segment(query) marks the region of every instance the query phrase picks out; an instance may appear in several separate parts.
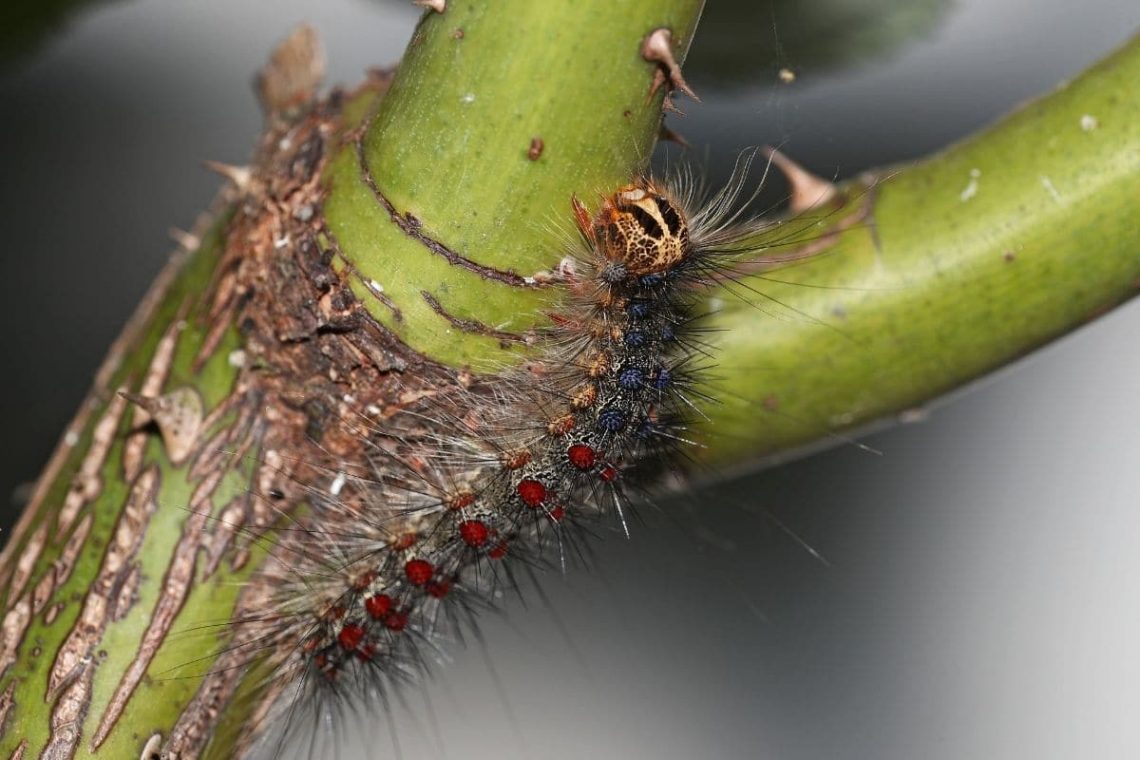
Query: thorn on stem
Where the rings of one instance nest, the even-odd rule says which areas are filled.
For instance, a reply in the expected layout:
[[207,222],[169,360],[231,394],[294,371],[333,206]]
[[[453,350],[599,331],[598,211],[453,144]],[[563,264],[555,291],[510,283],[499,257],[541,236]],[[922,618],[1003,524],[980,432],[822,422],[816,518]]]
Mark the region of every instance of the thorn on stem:
[[[676,106],[672,99],[672,94],[670,91],[664,98],[662,102],[662,110],[666,112],[674,113],[680,116],[684,116],[686,114]],[[659,71],[657,75],[661,75]]]
[[168,231],[170,238],[182,249],[187,252],[192,252],[198,249],[201,243],[201,239],[196,235],[192,233],[176,227],[171,227]]
[[252,177],[252,173],[249,167],[232,165],[210,160],[203,161],[206,168],[222,176],[231,182],[239,191],[243,191],[247,189],[250,183]]
[[160,753],[163,735],[158,731],[150,736],[144,746],[139,758],[139,760],[153,760],[160,757]]
[[203,406],[201,398],[196,391],[188,387],[182,387],[161,396],[145,396],[121,390],[120,395],[149,414],[158,428],[171,463],[177,465],[182,463],[192,452],[198,439],[203,417]]
[[446,0],[413,0],[413,5],[434,11],[441,14],[445,12],[446,8]]
[[686,149],[691,147],[690,143],[679,133],[662,124],[659,130],[658,139],[673,142]]
[[794,213],[799,213],[828,204],[838,195],[838,189],[835,184],[810,172],[774,148],[766,145],[763,149],[764,154],[784,175],[790,186],[789,201],[789,210]]
[[670,100],[673,92],[678,90],[699,103],[700,99],[689,86],[682,75],[681,68],[673,55],[671,30],[661,27],[648,34],[642,42],[640,53],[645,60],[658,65],[649,93],[650,98],[664,85],[668,84],[669,89],[663,104],[663,109],[681,113]]

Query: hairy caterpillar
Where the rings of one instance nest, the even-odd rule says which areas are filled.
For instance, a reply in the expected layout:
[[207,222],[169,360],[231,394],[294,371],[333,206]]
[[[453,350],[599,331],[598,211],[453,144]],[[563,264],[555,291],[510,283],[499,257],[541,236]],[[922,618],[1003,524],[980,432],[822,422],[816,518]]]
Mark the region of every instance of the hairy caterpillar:
[[576,198],[571,202],[580,242],[560,268],[572,302],[552,315],[538,355],[519,371],[446,383],[374,422],[362,416],[341,423],[364,442],[364,463],[331,460],[307,482],[316,517],[274,547],[269,597],[259,604],[268,612],[238,622],[232,650],[244,666],[264,667],[276,703],[268,711],[289,726],[304,725],[311,710],[330,720],[343,712],[388,708],[400,684],[417,675],[440,636],[462,635],[496,592],[536,565],[562,565],[583,551],[582,541],[604,515],[616,519],[626,533],[630,494],[676,463],[678,452],[691,443],[700,393],[693,388],[705,351],[699,339],[699,297],[702,287],[728,275],[734,261],[759,259],[746,243],[764,224],[741,216],[737,203],[751,160],[745,159],[730,185],[699,207],[692,179],[681,179],[673,186],[645,176],[603,197],[593,213]]
[[[239,698],[259,699],[267,726],[281,704],[289,714],[385,702],[395,685],[414,673],[448,617],[460,618],[454,629],[527,566],[551,561],[551,546],[572,554],[595,515],[612,510],[624,526],[627,489],[683,440],[693,402],[687,384],[698,358],[692,290],[715,277],[742,237],[756,229],[733,209],[739,183],[697,211],[687,190],[642,178],[606,196],[594,215],[580,202],[572,206],[582,240],[579,260],[560,269],[574,304],[554,315],[537,358],[517,374],[483,378],[437,366],[388,381],[410,386],[376,413],[337,393],[341,366],[324,364],[327,351],[346,350],[336,312],[353,308],[349,295],[328,265],[339,253],[335,236],[312,211],[320,199],[319,169],[334,145],[328,128],[343,101],[335,95],[297,118],[273,121],[252,169],[231,171],[234,207],[210,288],[182,298],[145,370],[116,378],[97,446],[84,459],[91,473],[112,458],[132,487],[96,588],[83,597],[78,622],[67,619],[46,680],[54,714],[90,699],[108,615],[122,620],[136,603],[133,590],[142,572],[133,561],[150,518],[179,519],[177,556],[138,651],[89,731],[61,730],[50,738],[49,754],[71,753],[81,739],[95,750],[119,740],[118,721],[180,609],[195,614],[185,595],[199,568],[206,579],[225,561],[238,570],[278,516],[283,538],[273,540],[269,569],[246,589],[228,640],[189,664],[219,657],[209,672],[154,670],[157,678],[202,678],[194,706],[165,738],[170,756],[197,756],[211,737],[213,716]],[[221,404],[204,404],[195,388],[179,387],[177,361],[189,361],[192,376],[217,357],[235,381]],[[157,440],[193,486],[177,513],[157,513],[164,479],[146,451]],[[243,460],[256,461],[255,474],[229,502],[210,503],[218,486]],[[91,478],[62,521],[65,534],[101,485]],[[230,323],[247,337],[238,351],[216,351]],[[179,339],[189,324],[211,323],[197,347]],[[159,410],[176,410],[186,437],[173,436]],[[295,303],[297,279],[323,297]],[[262,683],[236,696],[231,686],[246,675]],[[323,311],[313,327],[291,325],[311,315],[313,302]],[[314,510],[301,521],[289,509],[303,500]],[[103,595],[117,595],[116,609],[108,614]],[[210,624],[205,635],[216,642],[218,624]]]

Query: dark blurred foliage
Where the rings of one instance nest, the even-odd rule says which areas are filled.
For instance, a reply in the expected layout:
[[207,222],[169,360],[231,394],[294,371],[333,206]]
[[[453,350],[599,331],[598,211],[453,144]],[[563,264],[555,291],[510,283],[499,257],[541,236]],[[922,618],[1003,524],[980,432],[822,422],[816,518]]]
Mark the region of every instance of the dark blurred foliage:
[[798,0],[708,0],[696,40],[686,66],[690,79],[710,81],[721,87],[757,82],[757,70],[786,67],[796,72],[819,72],[889,54],[932,31],[951,4],[948,0]]
[[[717,88],[757,82],[757,71],[786,67],[796,71],[818,72],[888,54],[929,33],[952,5],[951,0],[707,0],[696,41],[686,65],[686,75],[691,80],[708,82]],[[386,4],[401,4],[407,0],[378,0]]]
[[61,29],[76,12],[99,4],[91,0],[4,0],[0,5],[0,68],[9,66],[35,51],[37,47],[53,34]]

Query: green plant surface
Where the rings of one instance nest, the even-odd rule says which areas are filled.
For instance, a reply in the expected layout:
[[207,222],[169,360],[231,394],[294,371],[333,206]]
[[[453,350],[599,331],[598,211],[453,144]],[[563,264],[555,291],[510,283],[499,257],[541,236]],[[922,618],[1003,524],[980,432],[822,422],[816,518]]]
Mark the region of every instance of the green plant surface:
[[[495,3],[449,2],[445,14],[427,13],[415,32],[393,84],[363,140],[364,156],[377,185],[399,212],[414,215],[427,235],[483,266],[525,277],[556,266],[565,248],[561,235],[570,233],[570,197],[575,194],[593,206],[598,196],[628,182],[645,164],[657,137],[663,88],[650,98],[655,67],[639,53],[643,39],[658,27],[671,29],[678,60],[684,59],[703,0],[672,0],[650,3],[576,2],[535,3],[528,0],[504,0]],[[447,363],[492,370],[514,360],[499,338],[457,330],[430,307],[421,292],[427,290],[452,316],[518,335],[545,321],[544,309],[556,298],[552,291],[511,285],[449,263],[398,229],[363,180],[355,147],[350,145],[334,160],[325,212],[347,260],[361,273],[355,289],[377,318],[414,348]],[[364,284],[370,280],[380,285],[403,317],[397,321]],[[535,137],[543,142],[542,155],[533,161],[527,154]]]
[[[30,574],[26,590],[53,573],[67,540],[89,514],[94,520],[68,580],[55,588],[53,599],[65,601],[58,615],[50,620],[40,613],[32,617],[17,659],[0,680],[0,692],[12,687],[13,709],[0,742],[0,754],[11,754],[23,741],[25,756],[38,756],[48,744],[50,726],[47,717],[58,695],[44,695],[57,651],[79,618],[87,592],[99,572],[120,520],[131,486],[124,478],[122,456],[132,417],[124,414],[98,476],[102,489],[66,532],[58,533],[58,517],[92,443],[94,430],[120,387],[135,388],[156,354],[163,335],[177,323],[185,321],[166,387],[194,385],[209,409],[226,394],[237,372],[226,357],[237,345],[237,333],[231,330],[202,368],[193,368],[194,357],[206,336],[199,298],[213,274],[222,246],[224,219],[214,224],[196,252],[177,261],[175,277],[156,287],[159,298],[140,312],[141,322],[116,346],[86,406],[90,414],[84,427],[75,430],[73,445],[63,444],[66,458],[36,513],[25,515],[24,542],[13,538],[12,553],[43,528],[50,537]],[[153,513],[134,559],[141,580],[127,614],[108,622],[95,655],[99,661],[92,677],[92,707],[84,718],[78,756],[134,757],[150,733],[173,725],[181,705],[193,694],[198,679],[163,677],[171,663],[186,663],[200,656],[202,637],[173,636],[151,664],[150,677],[141,682],[131,708],[95,754],[88,743],[120,678],[133,659],[163,587],[164,570],[191,514],[185,507],[194,487],[185,467],[172,464],[157,437],[148,442],[141,467],[157,467],[159,484]],[[187,599],[179,627],[186,631],[225,618],[233,606],[241,583],[252,567],[235,574],[217,573],[208,582],[195,585]],[[218,508],[248,486],[237,472],[231,472],[216,492]],[[0,602],[6,610],[16,603],[7,587],[0,594]]]
[[[724,305],[711,320],[716,367],[712,395],[720,401],[704,408],[709,417],[707,459],[729,466],[817,442],[834,432],[905,412],[1003,365],[1054,338],[1083,325],[1134,294],[1140,279],[1140,107],[1134,84],[1140,80],[1140,38],[1066,85],[1026,106],[989,129],[915,165],[880,171],[870,188],[856,181],[848,186],[849,206],[836,212],[814,212],[770,231],[768,239],[801,241],[821,237],[826,244],[817,256],[738,283],[712,296]],[[863,216],[850,228],[832,235],[840,220],[853,213]]]

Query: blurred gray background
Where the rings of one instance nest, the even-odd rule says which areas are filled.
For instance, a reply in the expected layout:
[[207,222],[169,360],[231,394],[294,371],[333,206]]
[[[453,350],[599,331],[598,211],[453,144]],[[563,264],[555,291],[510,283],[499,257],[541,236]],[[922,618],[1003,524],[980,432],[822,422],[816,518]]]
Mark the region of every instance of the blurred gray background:
[[[485,619],[486,646],[453,647],[425,690],[409,690],[393,718],[403,758],[1022,758],[1140,758],[1140,447],[1138,305],[1128,306],[937,408],[926,422],[871,436],[879,457],[849,445],[643,512],[630,541],[613,536],[598,544],[595,573],[577,569],[543,583],[551,604],[505,600],[506,615]],[[0,485],[9,526],[22,488],[41,467],[108,345],[170,250],[168,226],[189,227],[219,183],[199,166],[204,158],[242,162],[260,126],[249,80],[273,44],[302,19],[317,25],[329,49],[331,81],[353,83],[366,67],[397,59],[418,14],[404,1],[119,0],[87,5],[49,30],[10,24],[0,68],[0,195],[3,376]],[[703,98],[678,125],[708,164],[715,186],[743,147],[774,142],[822,175],[847,176],[868,166],[905,161],[947,144],[1084,67],[1135,32],[1140,22],[1136,0],[1036,0],[711,2],[687,71]],[[342,747],[345,757],[398,757],[379,709]],[[781,66],[797,71],[795,85],[777,84]]]

